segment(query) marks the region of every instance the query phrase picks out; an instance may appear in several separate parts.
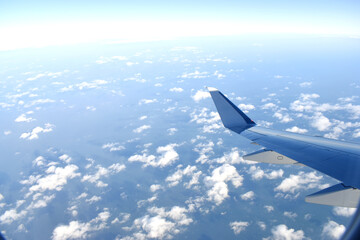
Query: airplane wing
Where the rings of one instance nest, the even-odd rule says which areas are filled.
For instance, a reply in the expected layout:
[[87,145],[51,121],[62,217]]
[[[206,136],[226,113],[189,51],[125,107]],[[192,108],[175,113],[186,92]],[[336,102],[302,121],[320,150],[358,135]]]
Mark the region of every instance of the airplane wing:
[[308,136],[299,134],[269,129],[258,126],[226,97],[218,90],[214,88],[208,88],[209,91],[225,127],[247,138],[253,142],[264,147],[264,149],[242,157],[247,160],[276,164],[286,164],[305,165],[334,178],[340,181],[340,183],[310,195],[304,199],[308,202],[336,206],[351,207],[356,208],[360,198],[360,145],[352,143],[317,137]]

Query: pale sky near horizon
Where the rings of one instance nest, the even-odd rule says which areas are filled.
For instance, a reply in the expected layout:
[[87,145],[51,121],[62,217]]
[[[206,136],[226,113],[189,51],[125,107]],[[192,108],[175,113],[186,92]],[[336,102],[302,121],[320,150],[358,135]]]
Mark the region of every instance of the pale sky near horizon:
[[45,1],[41,0],[29,1],[6,1],[0,0],[0,50],[8,50],[21,48],[104,41],[105,40],[138,41],[170,39],[179,37],[235,35],[254,33],[265,33],[269,34],[280,33],[335,35],[354,37],[360,37],[360,1],[340,1],[328,0],[312,1],[308,0],[300,1],[266,1],[262,0],[248,1],[222,0],[194,1],[185,0],[181,1],[147,1],[143,0],[125,1],[106,0],[98,1],[85,0],[75,1]]

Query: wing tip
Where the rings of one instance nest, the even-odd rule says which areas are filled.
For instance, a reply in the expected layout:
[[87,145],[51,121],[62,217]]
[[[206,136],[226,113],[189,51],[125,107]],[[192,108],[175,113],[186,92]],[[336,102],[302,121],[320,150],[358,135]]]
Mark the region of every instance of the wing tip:
[[219,90],[213,87],[206,87],[209,92],[212,92],[219,91]]

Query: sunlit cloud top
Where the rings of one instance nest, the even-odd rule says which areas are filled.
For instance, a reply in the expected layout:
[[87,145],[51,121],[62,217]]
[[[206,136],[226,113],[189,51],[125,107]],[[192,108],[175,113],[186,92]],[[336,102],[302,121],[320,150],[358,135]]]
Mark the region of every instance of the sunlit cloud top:
[[119,1],[105,1],[98,4],[91,1],[77,1],[76,4],[65,1],[52,3],[40,1],[33,3],[14,1],[17,5],[13,3],[3,3],[0,12],[0,50],[7,50],[32,47],[38,47],[79,43],[133,41],[146,41],[172,39],[181,37],[202,36],[226,36],[256,33],[276,34],[280,33],[299,34],[340,35],[350,37],[360,37],[360,18],[357,13],[360,12],[360,5],[355,1],[322,2],[302,1],[302,4],[282,1],[270,4],[265,1],[256,1],[256,4],[246,3],[239,1],[198,1],[194,3],[187,1],[164,3],[160,1],[141,1],[137,0],[130,4]]

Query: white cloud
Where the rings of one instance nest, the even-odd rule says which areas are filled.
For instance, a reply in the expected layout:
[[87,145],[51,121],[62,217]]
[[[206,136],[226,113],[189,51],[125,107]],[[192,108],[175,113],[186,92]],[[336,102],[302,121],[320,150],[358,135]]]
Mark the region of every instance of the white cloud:
[[289,218],[293,218],[292,219],[297,217],[297,214],[293,212],[287,211],[285,211],[283,215]]
[[169,144],[167,145],[158,147],[156,151],[160,155],[156,157],[156,156],[152,155],[148,155],[144,152],[142,156],[137,154],[130,157],[129,157],[128,161],[133,162],[142,162],[146,164],[142,165],[145,167],[151,165],[149,166],[158,167],[164,167],[173,164],[179,157],[178,153],[174,150],[174,147],[180,146],[177,144]]
[[156,99],[142,99],[139,101],[139,105],[146,104],[148,104],[158,102],[158,100]]
[[255,109],[255,106],[251,104],[240,104],[238,105],[239,109],[240,109],[244,112],[247,113],[251,110]]
[[169,135],[173,135],[179,130],[175,128],[170,128],[168,129],[167,130],[167,131]]
[[12,132],[10,130],[6,130],[5,132],[4,130],[4,135],[6,135],[6,136],[11,134]]
[[249,191],[241,195],[241,199],[246,200],[253,200],[255,197],[255,195],[253,191]]
[[250,173],[253,180],[260,180],[265,177],[265,178],[270,179],[275,179],[280,178],[283,176],[284,172],[282,169],[276,170],[271,170],[273,171],[268,170],[265,172],[258,166],[251,166],[248,171],[249,175]]
[[11,224],[12,222],[24,217],[27,213],[27,211],[23,210],[19,212],[18,213],[16,209],[12,209],[5,211],[0,217],[0,222],[3,224]]
[[44,157],[40,156],[36,158],[33,162],[34,165],[39,166],[43,166],[45,161],[46,161]]
[[99,64],[105,64],[111,62],[115,61],[113,60],[123,61],[127,60],[127,57],[123,56],[117,56],[109,57],[105,57],[101,56],[97,61],[96,59],[96,63]]
[[356,208],[352,208],[340,207],[334,207],[333,209],[333,213],[334,215],[348,217],[353,216],[356,211]]
[[272,229],[271,232],[272,232],[272,236],[265,239],[272,240],[299,240],[304,239],[306,238],[303,231],[302,230],[298,230],[296,231],[293,229],[289,229],[286,225],[282,224],[280,224]]
[[303,82],[299,84],[299,86],[305,88],[306,87],[310,87],[312,84],[312,82]]
[[91,183],[96,183],[96,186],[99,187],[105,187],[109,185],[105,183],[100,180],[100,178],[105,177],[109,177],[107,176],[112,175],[118,173],[126,168],[127,167],[123,164],[117,163],[111,165],[107,168],[101,167],[103,166],[97,165],[96,168],[98,169],[96,173],[92,175],[88,174],[83,176],[82,181],[81,179],[82,182],[87,181]]
[[133,132],[138,133],[144,132],[143,131],[151,128],[151,126],[149,125],[143,125],[133,130]]
[[183,176],[189,176],[192,178],[191,179],[188,183],[184,183],[184,186],[186,186],[186,188],[190,188],[190,187],[199,183],[199,178],[202,173],[201,171],[197,171],[197,167],[188,165],[186,168],[182,169],[178,169],[175,173],[171,175],[166,178],[166,181],[169,182],[169,186],[176,186],[182,180]]
[[324,226],[322,232],[322,236],[326,238],[327,239],[340,239],[346,229],[344,225],[341,225],[333,221],[329,220]]
[[144,115],[140,117],[139,116],[139,120],[144,120],[148,118],[148,116]]
[[265,205],[264,208],[269,212],[270,212],[274,211],[274,207],[270,205]]
[[229,224],[231,228],[234,232],[235,235],[239,234],[246,229],[249,225],[249,223],[248,222],[234,221],[236,222],[232,222]]
[[97,109],[93,106],[86,106],[86,110],[94,111]]
[[41,133],[51,132],[53,129],[54,125],[47,123],[44,127],[46,128],[39,127],[39,126],[34,128],[31,132],[22,133],[20,136],[20,139],[24,139],[31,140],[37,139],[39,138],[38,134]]
[[267,103],[265,104],[260,108],[265,109],[273,109],[274,110],[278,108],[278,106],[273,103],[269,102],[271,103]]
[[324,131],[328,129],[332,125],[330,121],[327,117],[323,116],[322,113],[316,113],[312,118],[311,126],[313,126],[314,127],[320,131]]
[[212,171],[212,175],[205,178],[205,182],[207,186],[211,187],[211,188],[207,193],[209,201],[213,201],[217,204],[215,205],[220,205],[228,196],[229,198],[228,191],[228,187],[226,183],[226,182],[231,181],[234,186],[236,188],[242,185],[243,177],[239,175],[234,166],[227,164],[225,164],[217,168]]
[[108,209],[105,208],[104,211],[99,213],[97,217],[86,223],[84,223],[77,221],[72,221],[67,225],[61,225],[55,228],[53,231],[52,239],[55,240],[79,239],[86,239],[90,237],[91,232],[99,231],[104,229],[107,228],[107,222],[110,217],[110,213]]
[[205,78],[209,77],[209,73],[207,72],[199,72],[197,69],[195,72],[189,73],[184,73],[179,77],[182,78],[189,78],[198,79]]
[[221,164],[225,163],[232,164],[241,164],[239,163],[248,164],[256,164],[252,161],[248,161],[243,159],[240,155],[240,151],[235,147],[236,148],[232,148],[230,152],[226,153],[225,154],[225,155],[219,158],[213,160],[213,161]]
[[70,163],[72,159],[71,157],[66,154],[64,154],[62,155],[58,158],[66,163]]
[[258,225],[262,230],[266,230],[266,224],[264,222],[260,221],[257,222]]
[[101,88],[101,86],[108,84],[108,81],[104,80],[97,79],[99,80],[94,80],[90,82],[82,82],[74,85],[70,85],[66,87],[61,88],[60,91],[61,92],[73,91],[76,88],[80,90],[87,89],[97,89]]
[[210,93],[206,91],[200,90],[198,90],[192,97],[195,102],[199,102],[201,100],[208,98],[210,98]]
[[308,132],[308,131],[307,129],[303,129],[296,126],[291,127],[293,128],[287,128],[286,131],[290,132],[303,134]]
[[218,129],[223,128],[221,124],[219,123],[221,122],[219,114],[216,112],[210,112],[209,114],[209,109],[205,108],[201,108],[200,113],[198,113],[199,110],[196,110],[191,113],[191,122],[195,122],[194,121],[198,124],[203,124],[203,132],[206,133],[212,133],[216,132],[214,130]]
[[[55,190],[60,191],[67,182],[69,178],[70,179],[80,176],[80,173],[77,173],[78,167],[75,165],[68,165],[63,168],[61,167],[50,166],[46,171],[47,175],[43,177],[39,178],[35,180],[36,183],[32,186],[29,189],[30,192],[37,192],[35,191],[43,192],[47,190]],[[20,183],[27,184],[31,183],[31,181],[25,182],[27,181],[23,181]],[[32,176],[30,176],[29,181],[31,177]]]
[[293,119],[288,115],[290,114],[285,113],[287,114],[284,114],[279,111],[277,112],[275,112],[273,116],[279,119],[281,121],[279,122],[286,123],[293,121]]
[[100,201],[102,198],[99,196],[94,196],[89,199],[84,200],[90,204],[92,204],[92,203]]
[[173,87],[175,88],[172,88],[168,91],[175,92],[183,92],[184,90],[183,89],[178,87]]
[[[165,210],[165,208],[160,208],[154,207],[147,209],[150,215],[146,215],[143,217],[135,219],[132,227],[138,230],[134,235],[137,234],[136,237],[141,236],[141,239],[151,238],[164,239],[169,239],[173,237],[173,235],[180,233],[180,227],[189,225],[193,220],[185,215],[190,211],[185,208],[174,206],[168,211]],[[150,216],[154,214],[156,216]]]
[[15,122],[30,122],[36,120],[30,117],[26,117],[26,116],[25,114],[21,114],[20,116],[15,119]]
[[276,191],[288,192],[293,193],[302,189],[322,188],[324,186],[320,184],[320,180],[322,180],[323,176],[318,176],[315,171],[307,173],[300,171],[297,176],[292,174],[287,178],[282,181],[280,185],[275,188]]
[[109,152],[116,151],[120,151],[125,149],[125,147],[121,145],[119,144],[121,143],[116,142],[114,143],[107,143],[102,146],[102,149],[108,149],[111,151]]
[[359,138],[360,136],[360,129],[358,129],[354,131],[353,136],[355,138]]
[[150,187],[150,191],[152,192],[156,192],[158,190],[162,189],[162,186],[158,184],[152,184]]

